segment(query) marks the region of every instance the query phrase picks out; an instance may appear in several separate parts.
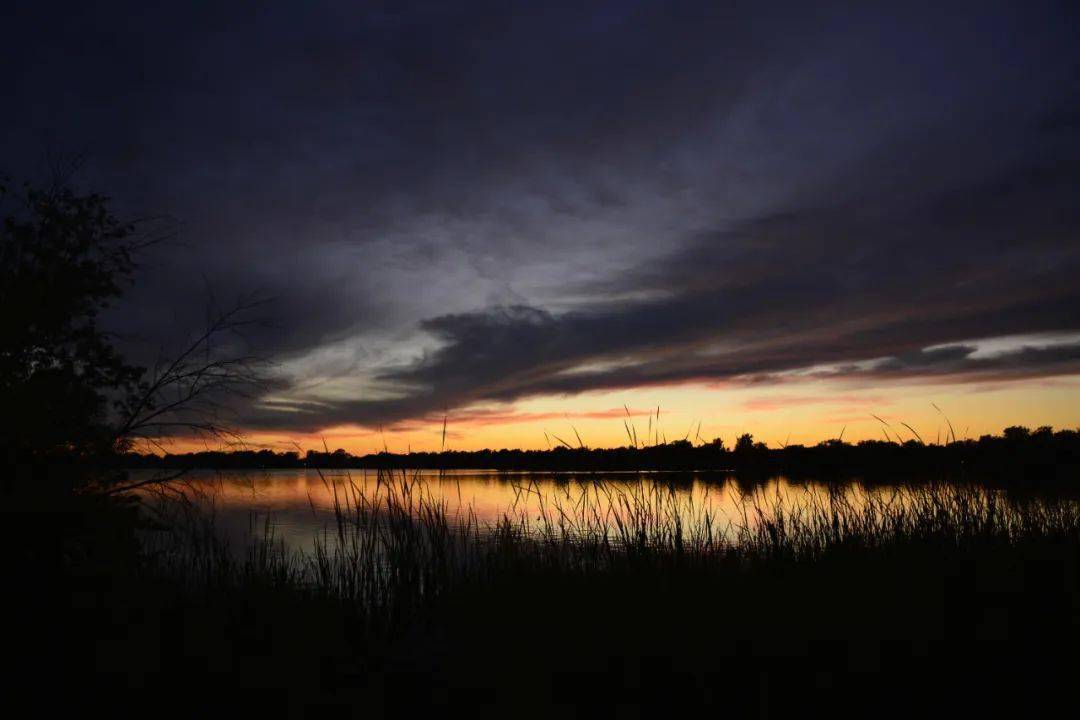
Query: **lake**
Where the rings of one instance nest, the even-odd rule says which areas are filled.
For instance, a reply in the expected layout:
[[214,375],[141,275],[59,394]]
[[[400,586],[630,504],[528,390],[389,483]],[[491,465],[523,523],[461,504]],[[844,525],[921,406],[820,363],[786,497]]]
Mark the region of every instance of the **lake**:
[[[390,500],[412,513],[437,511],[452,528],[480,537],[501,521],[510,520],[523,534],[540,537],[599,530],[617,536],[622,528],[633,527],[659,533],[676,529],[688,539],[732,540],[740,529],[753,528],[782,509],[789,515],[839,503],[856,510],[870,501],[885,505],[905,503],[912,491],[890,486],[867,486],[853,482],[840,485],[790,480],[782,476],[750,483],[722,473],[605,472],[601,473],[513,473],[479,470],[382,472],[371,470],[291,470],[193,471],[172,484],[169,497],[179,493],[206,518],[212,518],[214,531],[238,549],[271,534],[274,542],[288,549],[310,552],[318,539],[334,544],[340,517],[353,518],[358,505],[380,512]],[[149,478],[148,470],[133,472],[132,480]],[[143,496],[151,501],[157,493],[146,491]]]

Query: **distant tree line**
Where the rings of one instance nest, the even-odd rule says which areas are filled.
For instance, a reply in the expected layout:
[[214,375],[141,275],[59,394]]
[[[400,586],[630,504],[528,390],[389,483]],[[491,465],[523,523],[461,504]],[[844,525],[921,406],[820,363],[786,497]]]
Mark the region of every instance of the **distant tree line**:
[[398,453],[382,452],[357,456],[340,449],[330,452],[276,452],[269,450],[208,451],[182,454],[126,454],[120,459],[126,467],[236,469],[308,468],[343,469],[479,469],[546,472],[654,470],[673,471],[726,471],[760,474],[784,474],[790,476],[891,476],[915,473],[966,473],[1001,477],[1007,475],[1058,480],[1070,477],[1080,481],[1080,432],[1041,427],[1033,431],[1024,427],[1009,427],[1000,435],[985,435],[976,440],[962,440],[930,445],[913,439],[906,442],[868,440],[853,444],[833,439],[813,446],[789,445],[772,449],[745,433],[729,449],[720,438],[699,445],[683,440],[641,447],[593,448],[558,447],[548,450],[515,449]]

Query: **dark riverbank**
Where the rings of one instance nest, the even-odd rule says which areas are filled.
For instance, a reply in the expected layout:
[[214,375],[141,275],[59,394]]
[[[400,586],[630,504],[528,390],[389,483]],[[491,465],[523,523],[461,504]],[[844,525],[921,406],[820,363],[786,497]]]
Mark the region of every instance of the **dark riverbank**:
[[772,449],[746,435],[729,448],[719,441],[694,445],[687,440],[648,446],[611,448],[559,447],[549,450],[495,450],[395,453],[386,452],[357,456],[342,450],[306,453],[253,450],[156,455],[127,454],[116,461],[128,468],[209,469],[310,468],[353,469],[480,469],[548,472],[661,470],[668,471],[730,471],[749,476],[778,475],[821,478],[840,477],[885,478],[941,476],[966,476],[1002,480],[1020,480],[1042,484],[1080,479],[1080,433],[1074,430],[1008,428],[1002,435],[929,444],[913,439],[906,442],[866,441],[855,444],[834,440],[811,446],[791,445]]

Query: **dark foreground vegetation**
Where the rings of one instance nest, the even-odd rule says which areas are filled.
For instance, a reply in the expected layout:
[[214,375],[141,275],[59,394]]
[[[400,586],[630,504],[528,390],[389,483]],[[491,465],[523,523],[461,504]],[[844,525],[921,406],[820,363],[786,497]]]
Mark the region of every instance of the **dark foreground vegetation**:
[[[745,437],[731,450],[681,443],[603,451],[375,456],[374,465],[572,468],[722,467],[761,475],[796,465],[807,473],[964,466],[964,483],[917,485],[862,503],[840,490],[807,509],[776,507],[758,496],[730,531],[658,483],[595,484],[587,494],[528,513],[513,510],[494,528],[454,524],[414,475],[386,472],[370,495],[341,473],[326,478],[339,492],[337,523],[307,556],[286,552],[269,531],[251,548],[227,547],[177,484],[138,485],[122,471],[140,444],[177,430],[227,437],[216,413],[258,381],[250,356],[216,354],[238,315],[222,311],[171,359],[145,369],[124,362],[96,323],[99,310],[120,295],[137,250],[131,226],[113,220],[103,199],[57,188],[11,194],[0,184],[0,200],[17,199],[0,227],[0,522],[6,568],[4,707],[22,715],[211,716],[403,717],[457,711],[470,715],[616,717],[655,716],[698,705],[734,716],[1045,714],[1074,702],[1075,653],[1080,639],[1080,509],[1071,499],[1008,495],[976,483],[976,471],[1025,470],[1027,476],[1075,480],[1076,434],[1013,431],[1000,438],[932,446],[907,442],[767,450]],[[313,465],[349,467],[355,460],[333,453]],[[186,466],[141,455],[138,462]]]
[[[702,706],[737,716],[956,714],[1010,710],[1027,716],[1044,714],[1070,696],[1080,624],[1080,508],[1071,502],[1008,502],[992,491],[952,486],[911,489],[862,505],[841,492],[806,510],[776,508],[760,497],[726,540],[708,523],[685,527],[673,498],[661,487],[597,491],[533,517],[512,512],[494,529],[451,525],[442,509],[428,501],[420,479],[388,473],[376,494],[367,497],[346,478],[327,478],[341,489],[338,524],[311,555],[289,554],[270,539],[242,549],[221,547],[209,525],[174,501],[155,505],[164,524],[135,541],[119,532],[119,506],[103,506],[89,515],[103,526],[72,528],[58,554],[64,584],[29,616],[38,651],[22,656],[52,677],[63,666],[67,695],[50,698],[125,712],[166,704],[161,710],[196,717],[234,708],[265,716],[403,716],[454,709],[480,715],[615,717]],[[604,515],[595,500],[612,491],[620,519]]]

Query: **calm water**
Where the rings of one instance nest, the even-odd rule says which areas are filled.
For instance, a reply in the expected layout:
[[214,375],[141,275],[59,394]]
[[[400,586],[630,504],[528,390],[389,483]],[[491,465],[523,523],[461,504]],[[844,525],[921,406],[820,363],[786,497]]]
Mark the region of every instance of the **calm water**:
[[[507,517],[528,523],[527,532],[540,533],[545,528],[575,527],[584,521],[594,526],[614,528],[632,513],[651,513],[660,518],[678,517],[687,536],[708,531],[715,537],[732,536],[735,526],[757,523],[758,512],[770,514],[780,507],[790,510],[826,504],[840,492],[845,502],[858,506],[871,497],[894,494],[893,487],[868,489],[854,482],[839,489],[814,482],[793,482],[781,477],[750,484],[716,473],[501,473],[489,470],[396,472],[390,485],[373,470],[328,471],[300,470],[192,471],[177,487],[204,515],[213,517],[215,529],[237,547],[243,547],[272,528],[274,540],[291,549],[310,551],[319,537],[332,541],[336,530],[335,505],[349,507],[359,495],[379,503],[406,487],[412,503],[440,507],[451,524],[481,532]],[[133,473],[133,480],[149,477],[147,473]]]

